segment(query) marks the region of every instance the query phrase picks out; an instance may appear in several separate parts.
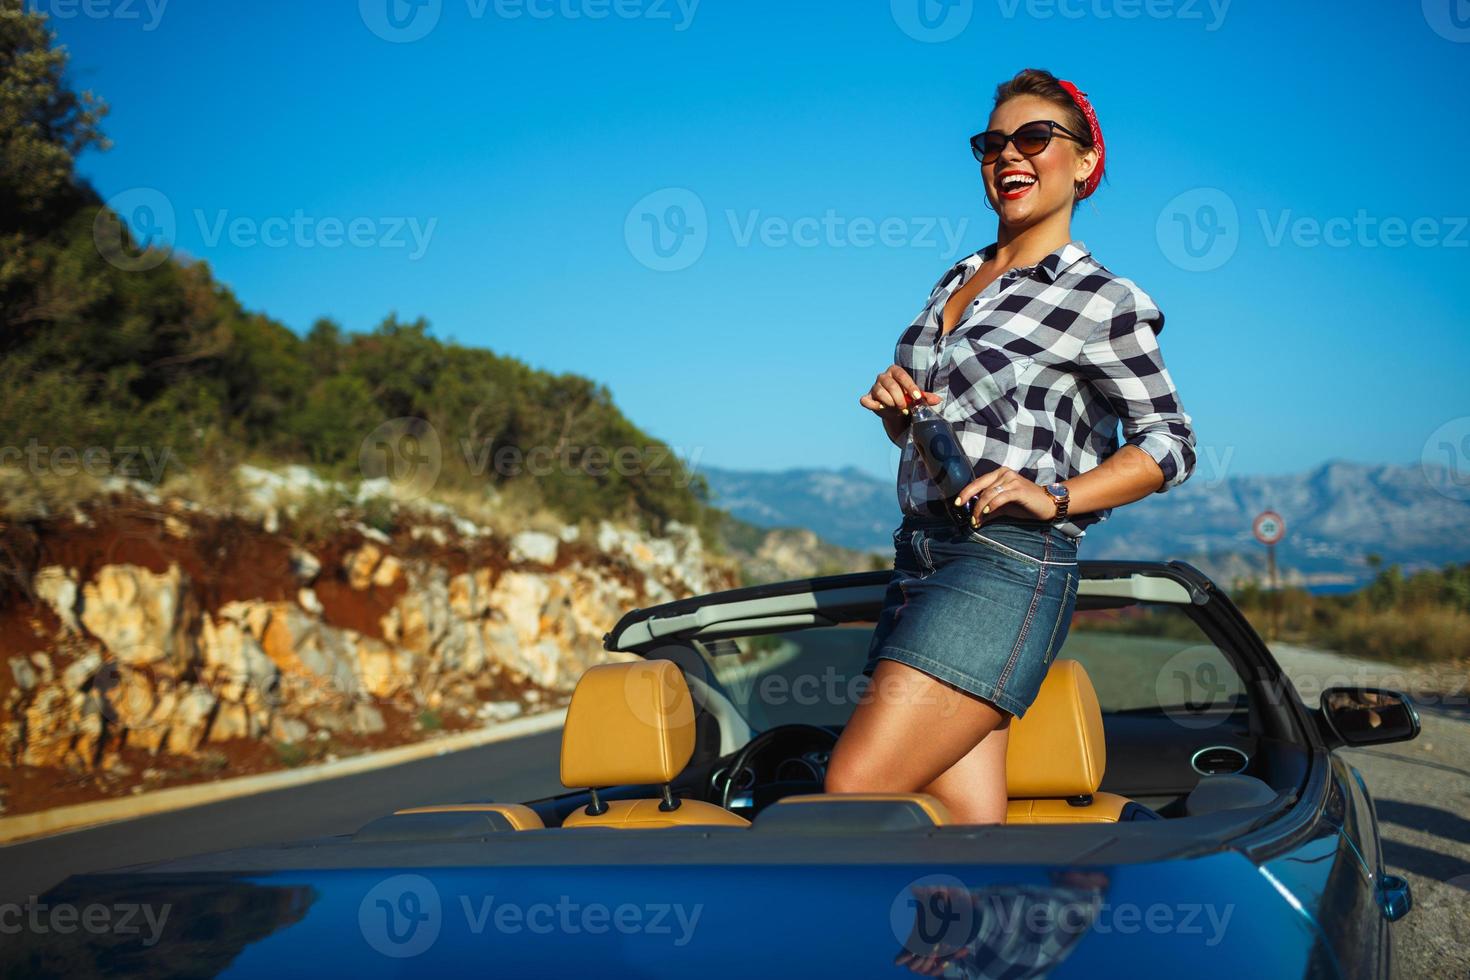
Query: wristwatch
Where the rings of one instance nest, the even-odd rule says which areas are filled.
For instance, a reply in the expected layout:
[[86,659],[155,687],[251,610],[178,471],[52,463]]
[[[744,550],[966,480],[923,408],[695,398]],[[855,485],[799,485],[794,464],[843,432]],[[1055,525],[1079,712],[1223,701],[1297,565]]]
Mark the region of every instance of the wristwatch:
[[1053,498],[1057,508],[1057,513],[1052,519],[1052,523],[1058,523],[1063,521],[1067,518],[1069,502],[1069,489],[1063,484],[1058,482],[1044,486],[1045,491]]

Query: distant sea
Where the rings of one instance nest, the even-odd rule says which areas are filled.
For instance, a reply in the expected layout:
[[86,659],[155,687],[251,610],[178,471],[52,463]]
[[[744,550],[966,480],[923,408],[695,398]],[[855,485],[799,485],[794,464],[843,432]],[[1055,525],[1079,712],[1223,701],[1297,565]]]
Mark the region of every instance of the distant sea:
[[1330,583],[1308,586],[1305,590],[1311,594],[1318,595],[1351,593],[1363,587],[1367,583]]

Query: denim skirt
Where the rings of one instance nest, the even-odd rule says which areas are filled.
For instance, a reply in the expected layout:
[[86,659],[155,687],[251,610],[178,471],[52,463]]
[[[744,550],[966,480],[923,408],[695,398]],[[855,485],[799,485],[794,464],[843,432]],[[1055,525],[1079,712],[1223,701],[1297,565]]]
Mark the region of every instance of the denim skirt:
[[1027,711],[1068,633],[1078,588],[1077,542],[1046,522],[1001,518],[967,531],[944,519],[906,515],[894,535],[894,568],[862,673],[871,677],[879,659],[887,658],[912,666],[1020,718]]

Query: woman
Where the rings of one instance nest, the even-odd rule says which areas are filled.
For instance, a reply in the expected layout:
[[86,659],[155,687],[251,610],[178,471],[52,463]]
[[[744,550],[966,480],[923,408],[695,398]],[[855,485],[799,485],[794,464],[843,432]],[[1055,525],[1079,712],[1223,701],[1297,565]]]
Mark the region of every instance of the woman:
[[[1077,546],[1086,526],[1106,518],[1111,509],[1181,484],[1195,467],[1194,436],[1154,339],[1165,318],[1143,289],[1103,268],[1070,233],[1071,214],[1097,187],[1106,164],[1103,135],[1084,92],[1044,71],[1028,69],[998,87],[987,130],[971,140],[998,225],[996,242],[955,264],[937,283],[924,310],[898,341],[893,365],[881,373],[859,403],[879,417],[889,438],[904,449],[897,482],[903,521],[894,534],[895,567],[864,670],[871,680],[833,752],[826,780],[827,792],[927,792],[941,799],[960,823],[1003,823],[1006,812],[1005,758],[1010,719],[1024,716],[1068,631],[1078,589]],[[954,500],[969,526],[956,525],[907,436],[910,406],[928,404],[953,423],[976,478]]]

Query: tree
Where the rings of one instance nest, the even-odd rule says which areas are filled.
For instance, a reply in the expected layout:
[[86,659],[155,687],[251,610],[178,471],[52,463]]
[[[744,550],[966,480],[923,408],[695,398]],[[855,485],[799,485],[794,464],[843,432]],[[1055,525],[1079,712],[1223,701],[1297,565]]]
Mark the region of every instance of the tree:
[[66,51],[53,47],[54,39],[42,15],[24,10],[23,0],[0,0],[0,353],[9,346],[11,330],[47,316],[72,310],[81,301],[74,294],[59,292],[44,295],[40,287],[46,271],[59,258],[57,248],[45,240],[64,223],[88,192],[76,185],[73,169],[77,155],[90,146],[105,150],[109,145],[97,125],[107,109],[89,93],[75,93],[65,86]]
[[26,220],[46,217],[58,199],[70,196],[76,156],[89,146],[105,149],[111,146],[98,128],[107,107],[89,92],[75,93],[63,83],[68,56],[63,48],[54,47],[55,36],[46,28],[44,15],[25,10],[23,0],[0,0],[0,92],[0,224],[7,233]]

